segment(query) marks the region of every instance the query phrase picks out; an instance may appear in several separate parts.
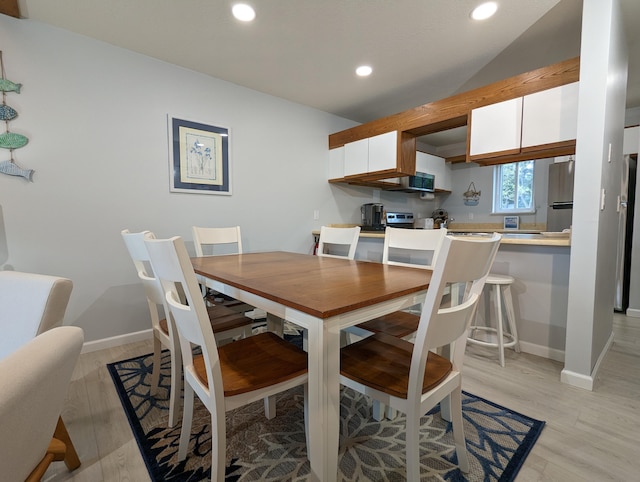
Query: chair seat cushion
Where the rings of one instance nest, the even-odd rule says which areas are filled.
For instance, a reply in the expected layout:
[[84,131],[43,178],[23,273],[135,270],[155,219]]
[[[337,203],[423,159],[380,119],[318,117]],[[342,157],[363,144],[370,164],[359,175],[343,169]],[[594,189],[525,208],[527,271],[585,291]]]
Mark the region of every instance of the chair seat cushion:
[[[253,320],[223,305],[215,305],[207,308],[212,328],[214,333],[218,333],[252,324]],[[168,326],[166,319],[162,319],[159,323],[162,331],[167,335],[169,335]]]
[[[407,398],[410,365],[414,345],[410,342],[382,333],[375,334],[341,349],[341,375],[396,397]],[[439,384],[452,370],[452,365],[450,361],[429,351],[423,383],[422,393],[425,393]]]
[[[280,383],[307,373],[307,354],[301,349],[270,332],[266,332],[236,341],[218,348],[221,369],[225,396],[233,396]],[[193,358],[194,369],[200,381],[208,387],[204,358],[200,355]]]
[[376,333],[382,332],[399,338],[403,338],[417,331],[420,319],[419,315],[414,314],[402,311],[397,311],[357,325],[359,328]]

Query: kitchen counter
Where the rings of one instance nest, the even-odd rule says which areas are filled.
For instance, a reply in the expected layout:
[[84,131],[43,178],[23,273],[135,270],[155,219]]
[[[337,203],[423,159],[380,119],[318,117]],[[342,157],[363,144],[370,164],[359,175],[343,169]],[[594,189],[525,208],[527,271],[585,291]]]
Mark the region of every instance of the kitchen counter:
[[[564,233],[555,233],[537,234],[531,231],[495,230],[493,232],[499,232],[504,235],[501,240],[501,244],[525,245],[534,246],[552,246],[569,247],[571,244],[570,234]],[[448,233],[454,236],[480,236],[484,233],[489,236],[488,231],[478,232],[469,230],[451,229]],[[384,231],[361,231],[360,238],[379,239],[384,239]],[[315,236],[319,236],[320,232],[318,229],[311,232]],[[330,225],[337,227],[350,227],[354,225]]]
[[[570,259],[571,254],[569,233],[537,233],[502,230],[503,237],[491,271],[495,273],[513,276],[516,280],[512,287],[521,351],[562,362],[564,359]],[[381,262],[384,236],[384,232],[361,232],[355,259]],[[458,227],[448,231],[455,236],[467,236],[472,239],[497,230],[486,230],[476,233],[474,229],[466,229]],[[319,230],[314,230],[313,234],[317,241]],[[349,227],[354,225],[334,225],[338,227]]]

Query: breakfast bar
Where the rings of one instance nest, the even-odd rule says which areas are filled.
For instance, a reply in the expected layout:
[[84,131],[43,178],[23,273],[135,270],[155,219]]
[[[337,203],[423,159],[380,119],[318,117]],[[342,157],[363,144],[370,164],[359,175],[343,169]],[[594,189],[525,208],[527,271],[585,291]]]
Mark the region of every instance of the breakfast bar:
[[[558,361],[564,361],[568,297],[571,233],[526,232],[510,230],[499,230],[503,236],[491,273],[509,275],[516,278],[512,290],[521,350],[525,352]],[[355,259],[381,262],[384,237],[384,231],[372,232],[365,231],[360,233]],[[449,234],[455,236],[489,236],[488,232],[459,228],[449,230]],[[313,235],[317,238],[319,231],[313,231]]]

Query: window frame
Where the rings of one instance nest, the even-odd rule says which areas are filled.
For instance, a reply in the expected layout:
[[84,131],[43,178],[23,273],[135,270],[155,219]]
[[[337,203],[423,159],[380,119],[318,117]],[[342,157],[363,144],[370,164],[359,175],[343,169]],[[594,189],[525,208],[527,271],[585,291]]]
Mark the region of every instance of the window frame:
[[[533,214],[536,212],[535,190],[535,160],[525,160],[511,163],[507,163],[495,165],[493,171],[493,189],[492,210],[492,214],[504,215]],[[522,163],[523,162],[532,162],[531,193],[531,207],[527,209],[518,208],[508,209],[500,209],[500,200],[502,192],[502,168],[505,166]],[[517,199],[518,179],[518,170],[516,167],[516,178],[515,180],[516,194]]]

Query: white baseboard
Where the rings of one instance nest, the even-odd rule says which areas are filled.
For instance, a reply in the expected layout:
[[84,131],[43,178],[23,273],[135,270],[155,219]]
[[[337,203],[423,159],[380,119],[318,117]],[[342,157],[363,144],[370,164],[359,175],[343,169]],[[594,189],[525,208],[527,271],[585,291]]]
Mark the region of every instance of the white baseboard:
[[630,308],[626,310],[626,315],[630,317],[640,318],[640,309],[632,309]]
[[152,339],[153,333],[151,327],[150,329],[132,333],[120,335],[103,339],[88,342],[84,343],[81,353],[87,353],[109,348],[115,347],[130,343]]
[[562,350],[552,348],[527,342],[520,340],[519,343],[521,351],[527,353],[531,354],[556,361],[564,362],[565,356],[565,352]]
[[575,387],[593,391],[594,385],[597,378],[597,374],[604,359],[614,341],[614,335],[612,332],[605,346],[599,356],[590,375],[586,375],[578,373],[565,369],[562,370],[561,375],[561,380],[562,382]]
[[563,369],[561,373],[561,382],[577,388],[580,388],[591,391],[593,390],[593,386],[594,378],[590,375],[586,375],[578,373],[565,369]]

